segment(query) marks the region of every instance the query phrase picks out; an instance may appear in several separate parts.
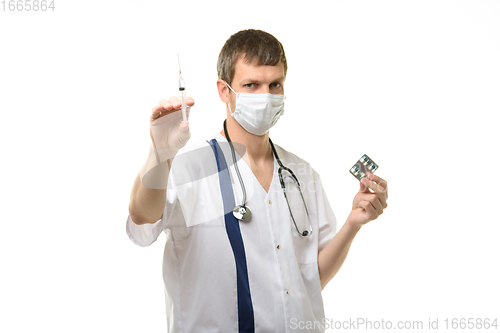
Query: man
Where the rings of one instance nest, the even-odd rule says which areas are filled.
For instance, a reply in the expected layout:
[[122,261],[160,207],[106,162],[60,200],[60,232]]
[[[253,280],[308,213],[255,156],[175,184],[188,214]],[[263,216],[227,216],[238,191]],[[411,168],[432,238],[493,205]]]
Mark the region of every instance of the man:
[[[167,235],[163,264],[168,332],[323,332],[324,312],[321,291],[339,270],[345,259],[353,239],[363,225],[379,216],[387,206],[387,182],[371,173],[360,182],[360,190],[354,197],[352,211],[340,231],[335,236],[336,220],[323,189],[320,177],[308,163],[269,140],[269,130],[278,120],[284,109],[284,86],[287,68],[286,57],[281,43],[270,34],[257,30],[245,30],[230,36],[219,54],[217,87],[220,98],[226,105],[227,118],[221,131],[205,141],[185,148],[190,136],[188,121],[182,121],[181,104],[176,97],[161,101],[152,111],[151,122],[152,145],[148,159],[135,181],[131,194],[127,232],[132,241],[141,246],[149,246],[163,230]],[[187,101],[188,113],[194,102],[190,97]],[[303,330],[305,323],[312,328]]]

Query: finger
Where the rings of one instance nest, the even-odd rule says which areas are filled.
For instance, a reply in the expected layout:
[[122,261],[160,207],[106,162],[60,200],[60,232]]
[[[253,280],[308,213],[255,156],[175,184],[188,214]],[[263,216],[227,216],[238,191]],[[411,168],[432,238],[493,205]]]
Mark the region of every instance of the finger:
[[158,105],[152,108],[152,114],[156,114],[160,112],[163,108],[161,105]]
[[373,196],[368,200],[374,208],[378,215],[379,215],[383,214],[383,209],[381,201],[377,195]]
[[192,106],[196,103],[195,102],[192,97],[187,96],[186,99],[186,105],[188,106]]
[[159,105],[161,108],[162,106],[164,110],[160,109],[159,111],[163,111],[165,110],[170,111],[172,108],[172,104],[166,99],[162,99],[161,101],[160,99]]
[[154,120],[162,116],[162,111],[165,111],[163,107],[164,106],[158,105],[152,108],[151,120]]
[[177,136],[172,139],[169,144],[172,148],[176,149],[180,149],[185,146],[188,140],[190,139],[191,135],[189,127],[189,122],[181,122],[179,125],[179,131],[177,132]]
[[359,192],[364,193],[369,193],[368,188],[368,187],[365,180],[366,178],[363,177],[360,181],[359,184],[360,185]]
[[[383,208],[387,208],[387,189],[377,184],[373,181],[371,181],[365,178],[364,177],[361,181],[361,185],[360,192],[363,193],[371,193],[376,195],[379,199],[381,203]],[[372,191],[369,190],[371,189]]]
[[380,202],[381,206],[383,209],[387,208],[388,204],[387,203],[387,196],[386,192],[384,193],[375,194]]
[[376,193],[377,196],[381,203],[383,209],[387,208],[387,201],[388,197],[387,190],[386,188],[384,192]]
[[185,145],[191,136],[190,130],[189,127],[189,123],[188,121],[186,122],[181,122],[179,126],[179,140],[182,145]]
[[373,174],[374,173],[368,172],[367,175],[368,179],[375,182],[379,185],[383,187],[383,188],[387,190],[388,186],[388,185],[387,181],[380,177]]
[[386,201],[388,198],[388,182],[384,179],[380,177],[375,175],[372,173],[368,173],[368,178],[371,180],[376,182],[377,184],[385,189],[385,197],[382,199]]
[[360,182],[362,186],[361,186],[363,189],[363,186],[371,189],[376,193],[384,193],[386,190],[386,188],[384,187],[372,180],[370,180],[365,177],[363,177]]
[[166,102],[166,104],[162,106],[163,105],[158,105],[152,108],[151,121],[153,121],[164,116],[168,114],[172,108],[172,105],[168,102]]
[[370,181],[365,177],[363,177],[360,181],[360,187],[359,192],[364,193],[374,193],[369,190],[370,188]]
[[168,100],[169,103],[172,104],[172,105],[174,109],[178,109],[181,108],[182,105],[177,96],[171,96]]
[[373,194],[359,194],[358,197],[358,204],[359,206],[359,202],[364,201],[370,202],[373,207],[379,215],[383,213],[384,205],[384,204],[377,195]]
[[370,218],[370,220],[373,220],[377,218],[378,216],[378,215],[375,209],[370,202],[363,200],[361,202],[360,200],[359,206],[362,208],[366,211]]

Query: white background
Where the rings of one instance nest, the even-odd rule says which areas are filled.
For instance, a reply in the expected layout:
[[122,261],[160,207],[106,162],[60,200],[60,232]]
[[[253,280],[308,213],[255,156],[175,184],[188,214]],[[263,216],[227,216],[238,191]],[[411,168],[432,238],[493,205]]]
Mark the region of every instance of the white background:
[[159,100],[177,93],[177,51],[180,55],[188,93],[197,100],[190,117],[193,143],[221,130],[226,108],[216,93],[216,59],[228,36],[244,28],[258,28],[274,34],[284,45],[289,67],[285,89],[287,97],[286,113],[270,132],[274,142],[310,162],[322,177],[332,207],[341,226],[350,212],[351,201],[360,185],[347,171],[364,152],[379,164],[378,175],[389,181],[389,206],[381,217],[362,228],[342,269],[323,292],[326,317],[337,321],[362,318],[373,321],[423,320],[438,318],[442,329],[446,318],[492,318],[499,315],[499,270],[498,137],[500,102],[500,1],[148,1],[55,1],[55,11],[21,12],[0,11],[0,87],[2,179],[0,263],[1,267],[0,301],[2,308],[0,332],[166,332],[161,266],[165,236],[148,248],[136,247],[124,232],[131,186],[149,151],[149,113]]

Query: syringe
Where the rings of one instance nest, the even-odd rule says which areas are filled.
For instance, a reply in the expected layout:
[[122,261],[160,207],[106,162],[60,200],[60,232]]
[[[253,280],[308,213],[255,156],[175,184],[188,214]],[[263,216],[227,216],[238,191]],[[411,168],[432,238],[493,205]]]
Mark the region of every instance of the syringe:
[[180,64],[179,52],[178,54],[179,74],[179,86],[180,96],[182,107],[181,107],[183,119],[184,122],[187,122],[186,108],[185,93],[185,83],[183,77],[182,79]]

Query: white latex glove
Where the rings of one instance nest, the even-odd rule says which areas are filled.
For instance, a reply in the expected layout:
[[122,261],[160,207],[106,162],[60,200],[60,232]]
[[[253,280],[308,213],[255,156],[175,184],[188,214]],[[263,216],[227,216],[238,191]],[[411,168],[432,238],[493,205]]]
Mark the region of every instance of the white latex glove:
[[[166,189],[167,180],[171,161],[178,151],[185,146],[191,135],[189,127],[189,121],[183,123],[182,118],[181,104],[177,97],[171,97],[167,100],[161,100],[158,106],[153,108],[150,120],[150,131],[152,142],[149,156],[145,164],[139,173],[144,186],[154,189]],[[194,105],[194,101],[191,97],[186,97],[186,115],[189,117],[190,108]]]
[[[178,150],[185,146],[191,135],[189,128],[189,121],[185,122],[182,121],[182,117],[181,104],[177,97],[171,97],[168,101],[162,100],[158,106],[153,109],[152,115],[150,121],[151,136],[156,150],[159,155],[161,162],[174,157]],[[192,98],[186,97],[186,112],[188,119],[191,106],[195,104]]]

